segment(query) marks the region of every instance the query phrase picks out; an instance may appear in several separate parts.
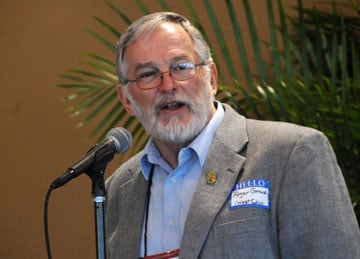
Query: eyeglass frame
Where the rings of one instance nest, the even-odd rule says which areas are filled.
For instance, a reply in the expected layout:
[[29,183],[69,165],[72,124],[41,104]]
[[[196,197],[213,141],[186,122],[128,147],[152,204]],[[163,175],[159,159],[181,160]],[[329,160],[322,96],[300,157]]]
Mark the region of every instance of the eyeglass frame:
[[195,70],[195,72],[193,76],[187,79],[183,80],[179,80],[173,77],[172,73],[171,72],[172,67],[170,65],[170,69],[166,71],[163,72],[157,71],[158,75],[155,79],[159,77],[158,76],[160,77],[160,82],[156,85],[154,87],[148,88],[143,88],[139,86],[138,82],[139,78],[142,75],[138,75],[136,79],[127,79],[124,84],[128,84],[130,82],[135,82],[137,87],[142,90],[151,90],[159,87],[163,81],[164,75],[164,74],[168,73],[170,78],[171,77],[174,80],[178,82],[183,82],[188,81],[192,79],[197,76],[199,66],[204,66],[209,65],[205,62],[202,62],[195,64],[190,61],[185,61],[187,62],[179,63],[180,64],[184,64],[186,63],[191,64],[194,66]]

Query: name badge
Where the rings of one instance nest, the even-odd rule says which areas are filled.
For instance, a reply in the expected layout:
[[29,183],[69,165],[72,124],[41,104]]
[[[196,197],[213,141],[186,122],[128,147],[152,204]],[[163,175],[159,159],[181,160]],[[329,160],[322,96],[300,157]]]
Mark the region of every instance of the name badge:
[[230,196],[230,209],[250,207],[256,207],[266,209],[270,209],[270,181],[264,180],[248,180],[243,182],[236,184],[233,189]]

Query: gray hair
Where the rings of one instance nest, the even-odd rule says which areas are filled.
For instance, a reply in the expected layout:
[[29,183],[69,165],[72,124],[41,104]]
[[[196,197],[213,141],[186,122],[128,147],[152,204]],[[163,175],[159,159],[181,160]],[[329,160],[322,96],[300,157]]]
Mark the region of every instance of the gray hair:
[[212,59],[210,49],[207,43],[204,39],[201,34],[198,30],[188,19],[183,16],[176,13],[170,12],[157,12],[142,17],[132,23],[122,35],[117,45],[116,58],[116,69],[118,76],[120,84],[126,84],[128,80],[127,75],[127,65],[124,59],[124,55],[126,48],[137,40],[142,36],[146,34],[150,34],[158,25],[164,22],[174,23],[180,25],[186,31],[193,41],[195,46],[195,51],[198,55],[201,60],[201,62],[208,63],[212,62]]

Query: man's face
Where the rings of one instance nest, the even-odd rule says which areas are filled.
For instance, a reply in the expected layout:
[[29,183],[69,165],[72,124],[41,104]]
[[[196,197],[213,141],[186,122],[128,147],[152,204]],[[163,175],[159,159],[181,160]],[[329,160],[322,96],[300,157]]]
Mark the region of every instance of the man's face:
[[[170,77],[169,73],[164,73],[161,83],[155,88],[148,90],[143,90],[137,87],[136,82],[130,82],[127,90],[121,84],[118,88],[120,99],[127,110],[131,115],[135,115],[155,141],[161,141],[165,143],[181,145],[189,142],[200,133],[215,112],[213,101],[217,88],[217,74],[215,64],[210,64],[205,66],[198,66],[196,76],[186,81],[177,81]],[[196,64],[202,62],[194,50],[194,45],[191,39],[181,26],[171,23],[162,23],[153,31],[148,35],[143,36],[138,40],[126,48],[124,59],[129,67],[127,73],[129,79],[135,79],[141,74],[156,70],[160,72],[166,72],[177,64],[189,62]]]

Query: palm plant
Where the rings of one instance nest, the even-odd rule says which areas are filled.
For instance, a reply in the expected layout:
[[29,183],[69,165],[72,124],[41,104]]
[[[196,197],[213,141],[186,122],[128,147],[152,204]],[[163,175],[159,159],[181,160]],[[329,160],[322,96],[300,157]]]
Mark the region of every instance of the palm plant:
[[[315,8],[305,8],[301,0],[296,5],[297,16],[288,16],[282,0],[266,0],[268,14],[267,18],[269,38],[266,42],[260,38],[249,0],[244,0],[234,3],[230,0],[225,1],[227,13],[230,20],[236,48],[231,50],[227,45],[229,35],[224,34],[216,13],[210,1],[204,0],[203,3],[216,36],[213,49],[218,46],[221,51],[214,55],[215,62],[220,58],[226,66],[219,70],[220,91],[217,98],[230,104],[242,114],[252,118],[288,121],[319,129],[327,135],[333,146],[353,200],[353,204],[358,217],[360,218],[360,104],[360,45],[359,39],[360,27],[358,15],[352,17],[342,14],[350,10],[359,10],[355,3],[351,6],[340,6],[333,1],[328,4],[333,7],[331,12],[324,12]],[[83,68],[70,70],[62,76],[66,82],[59,87],[70,89],[72,93],[64,99],[73,102],[69,109],[72,116],[85,115],[78,126],[83,126],[96,117],[102,118],[91,134],[101,138],[112,128],[118,125],[131,129],[135,142],[134,152],[140,149],[147,139],[144,130],[136,119],[128,115],[116,97],[116,89],[117,81],[113,62],[102,56],[95,54],[89,54]],[[115,52],[114,44],[121,35],[115,28],[104,20],[95,16],[94,18],[103,28],[114,36],[110,41],[91,29],[86,29],[109,50]],[[211,32],[204,29],[200,18],[190,0],[185,0],[184,4],[189,12],[188,16],[203,34],[206,39]],[[250,49],[246,47],[242,29],[246,26],[240,26],[238,12],[240,8],[244,11],[251,45]],[[110,2],[106,2],[110,10],[116,13],[126,25],[132,22],[120,8]],[[142,1],[135,1],[144,14],[151,12]],[[164,10],[170,10],[165,0],[158,0]],[[242,69],[243,79],[239,79],[237,67]]]

